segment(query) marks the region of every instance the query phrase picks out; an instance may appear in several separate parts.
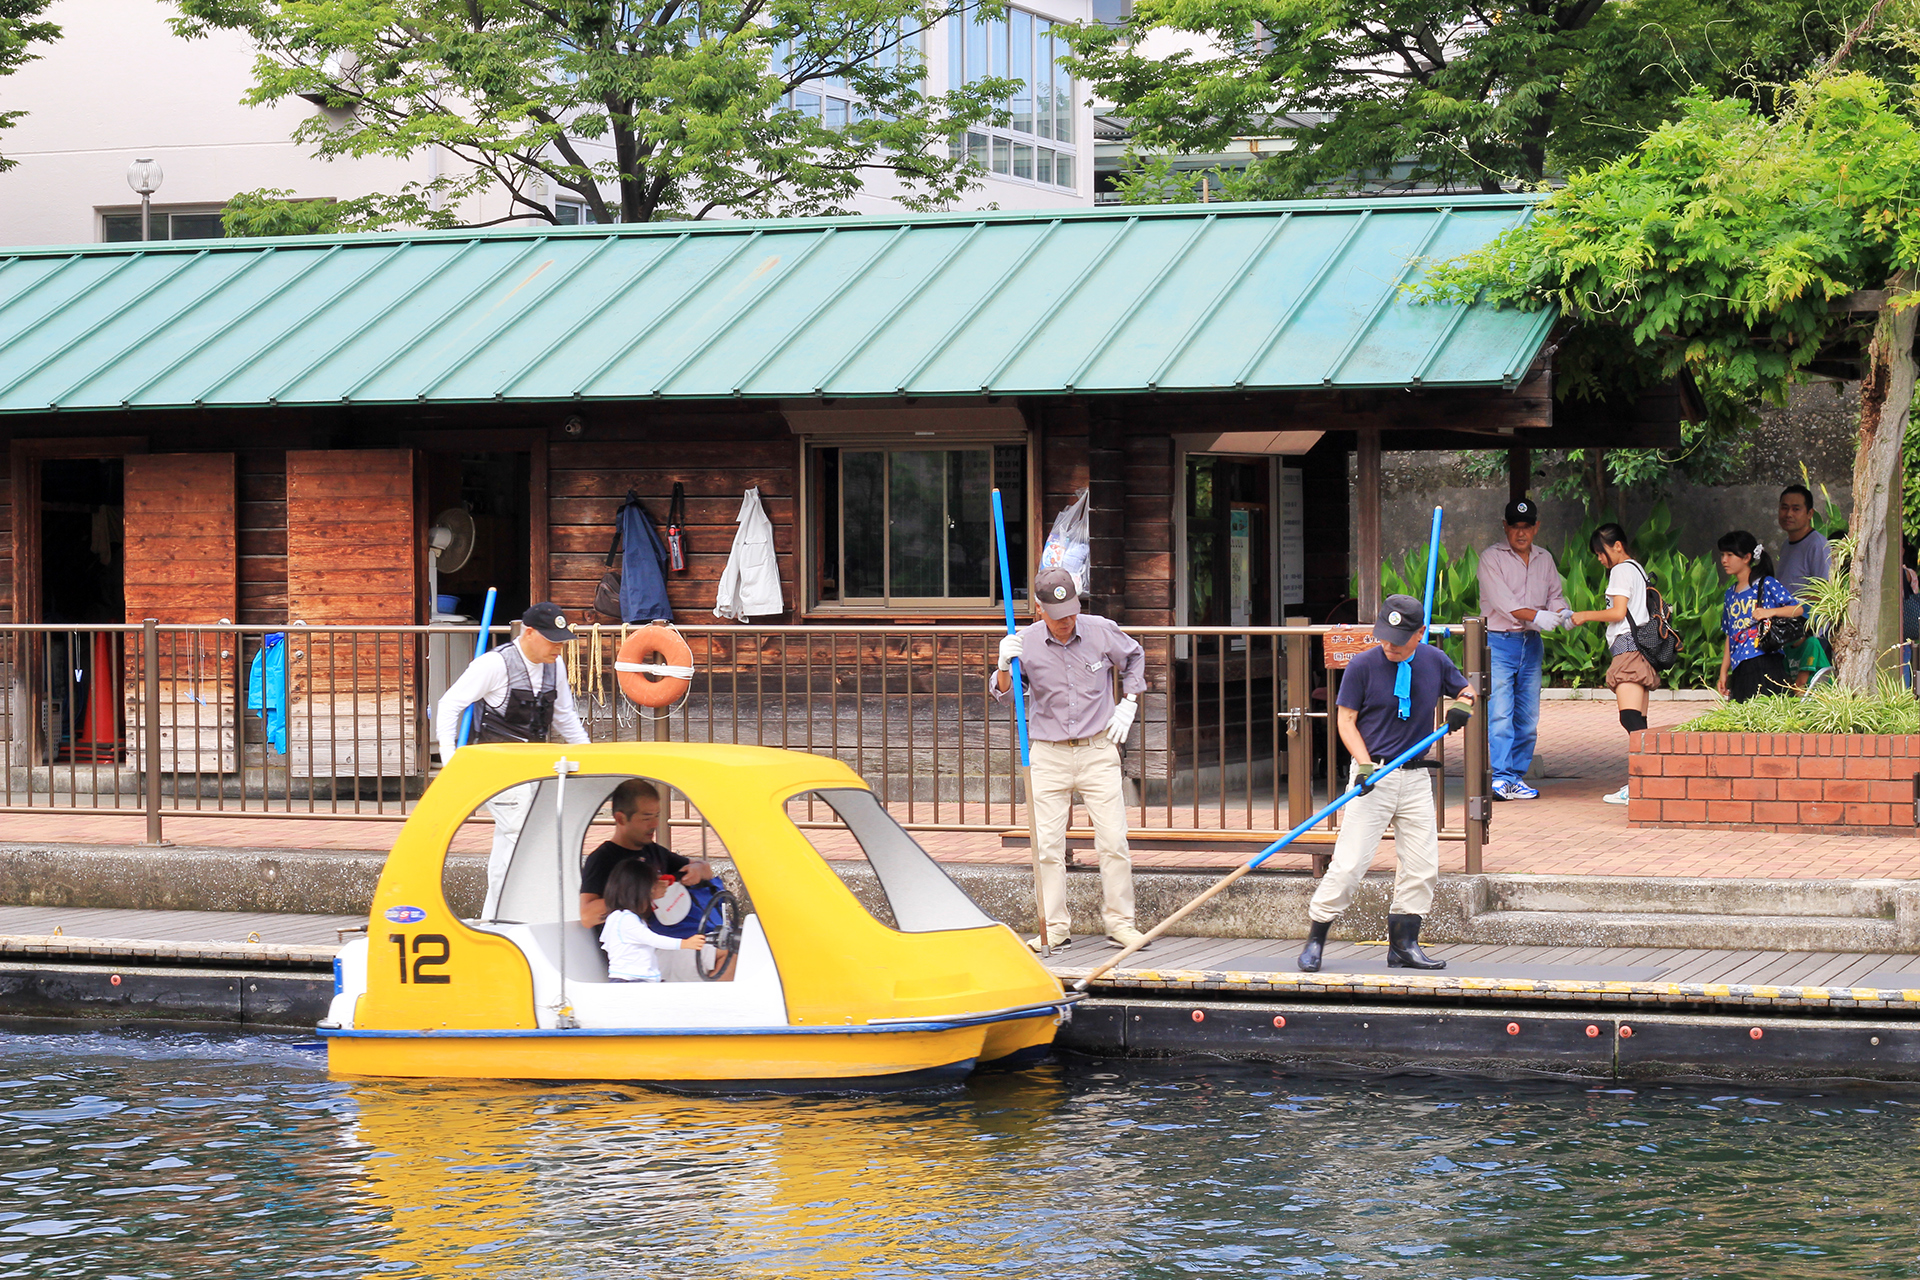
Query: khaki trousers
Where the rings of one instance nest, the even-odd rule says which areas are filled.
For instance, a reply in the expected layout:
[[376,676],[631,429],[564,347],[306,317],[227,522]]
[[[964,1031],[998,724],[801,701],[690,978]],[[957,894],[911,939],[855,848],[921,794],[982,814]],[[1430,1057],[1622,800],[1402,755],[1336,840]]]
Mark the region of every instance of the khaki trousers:
[[1401,768],[1383,779],[1371,791],[1347,803],[1330,865],[1310,901],[1309,916],[1315,922],[1331,922],[1350,905],[1355,890],[1369,868],[1389,824],[1395,830],[1397,869],[1390,913],[1426,916],[1431,908],[1439,870],[1437,833],[1432,785],[1425,769]]
[[1070,934],[1065,867],[1066,838],[1072,799],[1076,791],[1087,810],[1094,831],[1103,888],[1103,923],[1107,933],[1134,925],[1134,901],[1119,750],[1102,736],[1079,747],[1040,741],[1031,742],[1032,802],[1038,837],[1037,862],[1043,912],[1050,937]]

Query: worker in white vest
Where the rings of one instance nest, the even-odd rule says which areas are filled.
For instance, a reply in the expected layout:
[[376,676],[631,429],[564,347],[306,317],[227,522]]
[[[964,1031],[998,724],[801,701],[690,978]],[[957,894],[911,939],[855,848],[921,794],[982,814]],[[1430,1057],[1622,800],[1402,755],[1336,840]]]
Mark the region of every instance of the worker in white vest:
[[[476,742],[545,742],[553,730],[567,743],[584,744],[590,740],[577,714],[562,657],[565,645],[576,638],[556,604],[537,603],[521,618],[525,628],[516,640],[477,657],[443,695],[434,712],[443,765],[451,761],[457,749],[460,723],[468,707],[478,705],[472,740]],[[495,825],[488,865],[487,893],[481,919],[495,919],[507,870],[537,787],[528,783],[507,789],[486,803]]]

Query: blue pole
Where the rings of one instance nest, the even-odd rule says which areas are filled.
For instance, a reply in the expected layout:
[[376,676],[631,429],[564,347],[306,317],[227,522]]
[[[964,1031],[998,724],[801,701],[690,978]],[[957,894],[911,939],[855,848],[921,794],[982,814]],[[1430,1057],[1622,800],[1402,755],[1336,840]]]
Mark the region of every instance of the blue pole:
[[[1361,794],[1361,784],[1357,784],[1251,859],[1246,866],[1250,870],[1259,867],[1263,862]],[[1454,713],[1450,712],[1448,722],[1392,760],[1375,771],[1367,786],[1424,754],[1433,744],[1467,722],[1463,714],[1456,726]]]
[[[1017,628],[1011,593],[1011,580],[1007,543],[1005,534],[1002,492],[996,487],[992,492],[992,507],[1006,628],[1009,635],[1014,634]],[[1020,762],[1023,768],[1031,767],[1027,725],[1019,660],[1015,659],[1011,665],[1010,678],[1014,700]]]
[[1433,609],[1442,524],[1443,507],[1435,506],[1433,516],[1425,585],[1423,642],[1428,642],[1434,624]]
[[[1010,665],[1010,687],[1015,701],[1015,718],[1022,781],[1025,790],[1029,835],[1030,859],[1033,872],[1037,929],[1036,944],[1045,955],[1052,955],[1044,899],[1040,883],[1037,817],[1035,811],[1028,735],[1020,661],[1016,658]],[[996,486],[990,495],[1007,634],[1012,635],[1017,629],[1011,591],[1011,578],[1002,493]]]
[[[1267,859],[1361,794],[1361,783],[1355,785],[1241,866],[1236,868],[1203,893],[1160,922],[1139,941],[1073,984],[1075,990],[1086,991],[1091,983],[1113,969],[1168,928],[1238,879],[1255,869]],[[1422,755],[1438,740],[1468,724],[1471,713],[1461,706],[1448,710],[1445,724],[1376,771],[1369,781],[1370,785]]]
[[[489,587],[486,593],[474,655],[476,660],[487,652],[489,647],[491,622],[497,598],[497,588]],[[470,705],[463,713],[456,747],[462,747],[467,744],[474,717],[474,709]]]

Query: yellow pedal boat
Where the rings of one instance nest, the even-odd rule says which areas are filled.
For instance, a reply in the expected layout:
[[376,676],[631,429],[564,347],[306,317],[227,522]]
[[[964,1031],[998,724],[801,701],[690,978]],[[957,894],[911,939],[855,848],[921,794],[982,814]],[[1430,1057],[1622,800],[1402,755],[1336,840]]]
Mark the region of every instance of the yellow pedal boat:
[[[624,743],[567,746],[489,744],[464,747],[427,791],[396,839],[375,894],[366,937],[347,944],[336,963],[336,995],[320,1031],[336,1075],[632,1081],[701,1088],[840,1088],[958,1078],[983,1064],[1019,1065],[1045,1055],[1073,1000],[1009,927],[991,920],[889,815],[859,776],[837,760],[805,753],[733,745]],[[725,878],[752,906],[723,930],[738,952],[725,981],[612,983],[593,933],[580,923],[579,880],[587,827],[620,783],[638,776],[698,812],[732,864]],[[461,919],[442,891],[449,846],[461,825],[492,796],[530,786],[531,800],[491,920]],[[816,846],[816,839],[872,878],[890,921],[875,918]]]

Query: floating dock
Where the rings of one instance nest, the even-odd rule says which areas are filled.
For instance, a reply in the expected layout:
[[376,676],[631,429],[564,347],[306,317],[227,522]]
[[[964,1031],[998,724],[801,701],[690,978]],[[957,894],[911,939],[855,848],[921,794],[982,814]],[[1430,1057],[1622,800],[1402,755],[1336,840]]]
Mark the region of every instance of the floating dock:
[[[1748,1079],[1849,1077],[1920,1081],[1920,957],[1908,954],[1429,944],[1449,969],[1431,972],[1388,968],[1383,944],[1329,942],[1322,972],[1302,975],[1292,965],[1300,940],[1169,937],[1098,981],[1060,1034],[1059,1046],[1083,1054],[1249,1058],[1368,1069],[1542,1071],[1610,1079],[1682,1075]],[[323,1016],[333,989],[332,956],[365,925],[363,916],[0,906],[0,1015],[117,1021],[156,1019],[267,1027],[310,1027]],[[1115,953],[1102,937],[1057,950],[1046,963],[1066,983],[1077,981]]]

